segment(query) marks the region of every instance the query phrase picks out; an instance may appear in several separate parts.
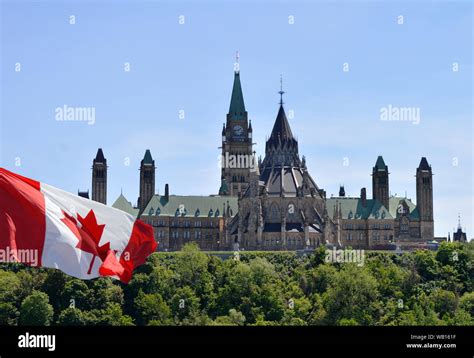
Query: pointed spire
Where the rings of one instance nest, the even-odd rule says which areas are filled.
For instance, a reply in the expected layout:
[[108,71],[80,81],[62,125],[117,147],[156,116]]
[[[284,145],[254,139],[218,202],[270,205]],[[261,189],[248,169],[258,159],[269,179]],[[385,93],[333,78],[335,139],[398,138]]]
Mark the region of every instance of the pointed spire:
[[426,157],[422,157],[419,165],[418,169],[423,170],[428,170],[428,172],[431,168],[428,163]]
[[222,132],[222,136],[225,136],[226,135],[226,131],[225,124],[224,122]]
[[374,169],[375,170],[381,170],[379,171],[387,170],[387,167],[382,156],[378,156]]
[[151,165],[153,164],[153,159],[151,153],[149,149],[147,149],[144,156],[143,161],[142,159],[142,164]]
[[277,140],[285,141],[289,140],[294,139],[292,133],[290,126],[288,121],[282,104],[281,104],[270,136],[270,140]]
[[229,110],[229,114],[235,119],[243,119],[245,111],[245,107],[241,85],[240,78],[240,66],[238,62],[239,58],[238,52],[237,51],[236,59],[237,61],[235,65],[234,78],[233,88],[232,92],[230,105]]
[[458,230],[462,230],[460,217],[460,213],[458,213]]
[[102,148],[99,148],[96,155],[94,162],[99,163],[104,163],[106,161],[103,153]]

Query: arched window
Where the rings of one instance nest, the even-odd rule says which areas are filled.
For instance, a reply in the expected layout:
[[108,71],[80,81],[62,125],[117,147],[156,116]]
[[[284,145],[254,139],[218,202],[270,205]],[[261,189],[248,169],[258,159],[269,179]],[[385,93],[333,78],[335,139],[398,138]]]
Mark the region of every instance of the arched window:
[[273,203],[271,206],[271,211],[270,209],[271,215],[271,219],[274,221],[279,221],[280,219],[280,211],[277,204]]

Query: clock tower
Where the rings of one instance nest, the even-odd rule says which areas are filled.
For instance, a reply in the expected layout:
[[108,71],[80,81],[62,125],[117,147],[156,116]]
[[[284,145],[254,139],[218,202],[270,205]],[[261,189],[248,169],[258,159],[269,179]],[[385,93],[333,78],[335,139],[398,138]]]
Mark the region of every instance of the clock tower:
[[229,111],[227,118],[222,130],[221,185],[219,191],[219,195],[228,196],[237,196],[244,193],[249,183],[250,177],[250,173],[256,170],[258,165],[252,150],[252,126],[248,119],[248,114],[245,108],[240,78],[240,72],[237,54],[237,60],[235,65],[234,80]]

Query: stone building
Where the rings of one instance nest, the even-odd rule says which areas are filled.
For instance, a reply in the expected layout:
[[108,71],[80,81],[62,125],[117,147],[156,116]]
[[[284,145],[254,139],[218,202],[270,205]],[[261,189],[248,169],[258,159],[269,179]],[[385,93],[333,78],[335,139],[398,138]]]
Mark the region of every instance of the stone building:
[[104,156],[103,152],[101,148],[99,148],[96,156],[93,161],[92,172],[92,200],[105,204],[107,203],[107,161]]
[[223,126],[222,133],[221,160],[221,185],[219,189],[219,195],[224,196],[234,196],[236,197],[247,189],[249,182],[251,169],[256,167],[255,157],[252,149],[253,145],[252,140],[252,125],[248,118],[248,114],[245,108],[240,78],[240,71],[235,71],[234,76],[234,80],[229,111],[227,115],[226,122]]
[[180,250],[185,243],[195,242],[204,250],[220,250],[230,245],[226,229],[229,221],[237,212],[237,197],[203,196],[189,196],[169,195],[169,184],[165,185],[164,195],[155,194],[155,175],[156,167],[150,151],[146,150],[145,154],[140,166],[140,182],[139,189],[140,195],[135,206],[121,193],[112,206],[140,219],[153,226],[155,238],[158,243],[158,251],[173,251]]
[[[434,240],[433,192],[433,174],[426,158],[422,157],[416,172],[416,205],[409,198],[390,195],[389,170],[382,156],[378,157],[372,170],[372,198],[368,198],[366,188],[361,188],[359,197],[347,197],[345,187],[340,185],[339,196],[327,198],[325,190],[318,186],[310,173],[304,156],[300,157],[298,143],[291,129],[284,107],[282,90],[280,90],[280,104],[273,127],[265,145],[265,158],[257,163],[252,141],[252,126],[245,108],[239,70],[235,71],[230,106],[222,131],[222,162],[219,195],[203,196],[189,196],[169,195],[169,185],[165,186],[164,196],[155,193],[156,166],[150,151],[146,151],[140,166],[139,194],[137,205],[133,205],[121,194],[112,206],[141,219],[153,226],[159,250],[179,250],[186,242],[197,242],[203,250],[289,250],[312,249],[322,244],[337,247],[349,247],[363,249],[387,249],[420,247]],[[93,163],[92,199],[106,203],[107,163],[100,148]]]
[[467,242],[467,236],[466,232],[463,231],[461,224],[460,217],[458,217],[458,224],[457,231],[453,232],[453,241],[456,242]]

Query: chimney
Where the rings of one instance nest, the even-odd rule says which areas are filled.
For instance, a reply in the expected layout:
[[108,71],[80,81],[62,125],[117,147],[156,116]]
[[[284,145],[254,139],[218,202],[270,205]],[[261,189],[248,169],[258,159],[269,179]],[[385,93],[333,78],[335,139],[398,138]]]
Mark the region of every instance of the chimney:
[[366,188],[364,187],[365,188],[361,188],[361,195],[360,195],[363,208],[364,207],[366,207],[366,199],[367,201],[366,194]]
[[167,184],[165,184],[165,194],[164,194],[166,202],[167,201],[169,201],[169,185]]

